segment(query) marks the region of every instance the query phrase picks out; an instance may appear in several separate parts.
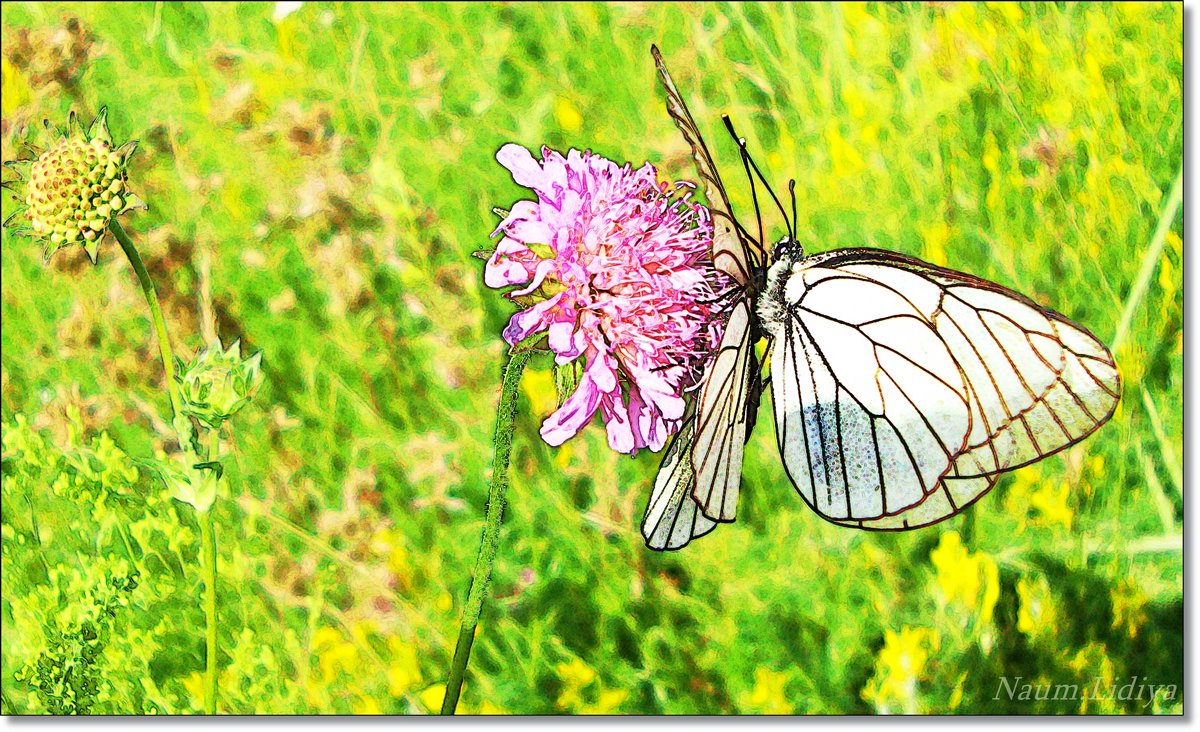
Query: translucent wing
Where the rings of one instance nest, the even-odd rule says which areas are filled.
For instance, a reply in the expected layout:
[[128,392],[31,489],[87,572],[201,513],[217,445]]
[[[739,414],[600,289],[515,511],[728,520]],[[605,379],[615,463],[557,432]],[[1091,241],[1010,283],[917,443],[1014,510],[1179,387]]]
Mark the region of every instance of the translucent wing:
[[692,540],[708,533],[716,526],[716,522],[710,520],[701,513],[692,493],[695,482],[695,473],[691,463],[691,450],[693,442],[693,419],[689,416],[674,439],[661,464],[642,525],[642,532],[648,547],[657,550],[673,550],[682,548]]
[[708,362],[702,380],[703,385],[696,404],[695,436],[691,452],[691,462],[695,470],[694,498],[707,518],[717,521],[728,522],[735,520],[737,498],[739,494],[744,445],[758,404],[754,375],[757,370],[757,359],[754,352],[750,307],[746,299],[739,299],[732,307],[718,351]]
[[656,46],[652,46],[651,51],[667,96],[667,111],[690,147],[698,175],[701,179],[712,216],[714,229],[712,249],[712,255],[715,266],[744,285],[751,282],[753,273],[759,265],[756,260],[754,250],[742,233],[732,213],[732,209],[719,174],[700,132],[665,66],[662,56]]
[[806,502],[830,521],[863,528],[889,530],[916,528],[952,516],[987,492],[999,473],[1033,462],[1083,439],[1111,416],[1119,397],[1119,375],[1110,353],[1090,332],[1015,292],[984,280],[883,250],[842,250],[801,261],[763,296],[774,297],[782,315],[766,325],[777,340],[772,372],[778,443],[789,475]]

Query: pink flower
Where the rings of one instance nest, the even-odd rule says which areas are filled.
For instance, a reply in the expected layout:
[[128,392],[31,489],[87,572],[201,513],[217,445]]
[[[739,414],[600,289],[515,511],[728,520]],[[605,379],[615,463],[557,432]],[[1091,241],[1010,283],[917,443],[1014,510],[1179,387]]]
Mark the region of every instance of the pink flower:
[[720,341],[719,302],[734,282],[713,268],[710,258],[712,226],[708,210],[658,183],[656,170],[649,162],[637,170],[574,148],[564,155],[543,146],[541,162],[522,146],[508,143],[497,154],[498,161],[511,172],[515,181],[537,193],[536,200],[519,200],[493,234],[504,233],[485,270],[485,283],[492,288],[522,285],[507,295],[528,307],[513,316],[502,335],[512,345],[543,331],[559,365],[583,358],[583,374],[575,392],[542,425],[541,436],[554,447],[578,433],[599,409],[606,423],[609,445],[624,454],[646,447],[657,452],[679,427],[685,410],[684,394],[697,383],[706,359]]

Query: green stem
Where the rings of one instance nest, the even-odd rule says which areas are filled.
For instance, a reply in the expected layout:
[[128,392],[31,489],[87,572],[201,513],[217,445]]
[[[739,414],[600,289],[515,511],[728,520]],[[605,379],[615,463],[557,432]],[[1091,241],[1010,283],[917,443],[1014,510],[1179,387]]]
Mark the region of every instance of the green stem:
[[446,686],[441,715],[451,715],[455,713],[483,603],[495,560],[508,480],[508,472],[519,382],[524,368],[530,356],[530,351],[513,353],[504,371],[502,392],[495,426],[493,467],[483,534],[460,626],[460,630]]
[[118,522],[116,525],[117,531],[127,552],[130,561],[136,570],[138,564],[126,529],[123,523]]
[[[204,605],[206,630],[206,650],[205,689],[205,714],[216,715],[217,675],[217,553],[214,516],[215,504],[204,511],[199,512],[202,546],[202,555],[205,589]],[[214,462],[219,459],[220,437],[219,430],[214,429],[209,432],[210,439],[208,460]]]
[[[201,532],[203,574],[205,587],[204,605],[206,630],[206,659],[204,708],[206,714],[216,714],[217,656],[217,554],[213,507],[206,510],[198,512]],[[181,415],[182,402],[175,378],[175,362],[165,320],[156,290],[143,261],[132,241],[115,217],[109,221],[109,228],[119,243],[136,275],[150,310],[152,323],[163,363],[166,386],[172,409],[172,423],[176,430],[180,430],[177,420]],[[219,457],[220,441],[219,430],[210,430],[209,462],[216,462]],[[190,438],[182,432],[177,432],[181,450],[188,450]],[[122,537],[133,556],[127,540],[122,532]]]
[[114,235],[128,259],[137,276],[144,295],[151,312],[153,326],[157,339],[165,373],[167,388],[174,417],[180,413],[181,403],[175,378],[175,363],[164,317],[154,285],[134,244],[115,217],[109,221],[109,229]]
[[1126,299],[1118,324],[1111,343],[1111,351],[1118,354],[1131,330],[1133,317],[1150,287],[1153,276],[1158,269],[1165,246],[1166,239],[1182,201],[1184,172],[1181,166],[1167,196],[1149,246],[1142,256],[1142,265]]

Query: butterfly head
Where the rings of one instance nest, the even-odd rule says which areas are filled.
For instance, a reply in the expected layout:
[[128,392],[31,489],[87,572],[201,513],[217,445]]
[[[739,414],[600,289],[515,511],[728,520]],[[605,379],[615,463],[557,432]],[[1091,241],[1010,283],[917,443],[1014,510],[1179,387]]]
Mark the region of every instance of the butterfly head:
[[786,259],[792,262],[797,261],[803,257],[803,249],[800,243],[787,234],[775,244],[773,253],[774,257],[774,261],[778,262]]

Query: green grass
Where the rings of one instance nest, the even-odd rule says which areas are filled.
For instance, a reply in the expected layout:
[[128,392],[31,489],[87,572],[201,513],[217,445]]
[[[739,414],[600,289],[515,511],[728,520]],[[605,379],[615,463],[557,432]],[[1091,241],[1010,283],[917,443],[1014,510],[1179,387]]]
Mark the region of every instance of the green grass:
[[[29,126],[108,105],[115,137],[141,140],[130,183],[151,207],[124,219],[160,288],[177,352],[195,352],[204,325],[265,353],[266,387],[236,424],[229,467],[234,494],[219,503],[222,710],[233,712],[408,712],[436,707],[480,535],[509,304],[483,285],[478,259],[496,219],[490,210],[526,196],[492,157],[502,143],[590,148],[621,161],[656,161],[674,178],[694,178],[683,142],[665,114],[648,51],[657,42],[723,166],[737,206],[748,212],[749,196],[718,114],[729,113],[774,181],[796,178],[800,238],[811,252],[854,245],[890,248],[1004,283],[1084,324],[1115,347],[1125,389],[1114,419],[1080,446],[1008,478],[966,515],[911,534],[868,534],[830,526],[802,504],[780,466],[767,408],[748,448],[739,520],[677,554],[645,550],[638,528],[658,456],[618,457],[595,424],[559,450],[541,443],[536,428],[554,406],[548,362],[535,360],[525,375],[499,559],[462,699],[468,711],[673,713],[930,711],[1078,713],[1081,702],[996,700],[1000,675],[1054,683],[1182,683],[1182,218],[1170,189],[1182,170],[1182,14],[1180,4],[950,5],[334,5],[311,3],[277,23],[271,5],[9,4],[4,12],[3,154],[14,158]],[[189,509],[174,506],[144,469],[134,492],[151,500],[112,513],[50,489],[59,472],[15,448],[19,415],[68,454],[105,429],[135,459],[171,441],[165,424],[160,366],[134,276],[113,245],[94,269],[65,251],[44,267],[37,242],[3,233],[3,712],[41,712],[49,702],[17,673],[93,601],[86,594],[126,555],[113,526],[128,523],[144,572],[89,672],[101,690],[94,712],[198,712],[203,656],[197,526]],[[1174,701],[1090,701],[1087,712],[1181,711],[1181,691]],[[949,532],[960,534],[973,557],[939,570],[930,555]],[[955,576],[998,589],[994,612],[972,591],[953,602]],[[918,669],[911,692],[897,666],[904,652]]]

